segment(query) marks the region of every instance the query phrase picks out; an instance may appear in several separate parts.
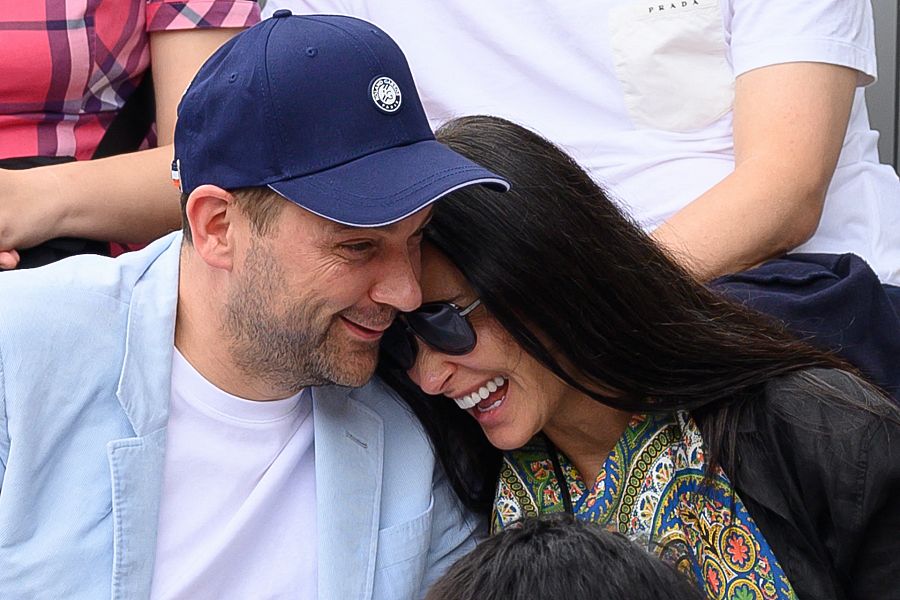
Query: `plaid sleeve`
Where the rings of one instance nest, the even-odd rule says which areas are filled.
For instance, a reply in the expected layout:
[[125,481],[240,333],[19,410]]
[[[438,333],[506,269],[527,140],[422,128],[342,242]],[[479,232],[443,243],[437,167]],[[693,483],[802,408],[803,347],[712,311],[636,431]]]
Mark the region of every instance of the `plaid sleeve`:
[[257,0],[146,0],[146,28],[147,32],[170,30],[178,30],[198,28],[243,28],[256,24],[260,19],[260,10]]

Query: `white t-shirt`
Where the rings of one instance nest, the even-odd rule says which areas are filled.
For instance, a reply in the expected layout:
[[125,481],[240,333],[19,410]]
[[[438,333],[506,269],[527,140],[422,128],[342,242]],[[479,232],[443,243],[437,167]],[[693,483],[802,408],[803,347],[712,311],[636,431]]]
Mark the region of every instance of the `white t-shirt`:
[[[734,170],[732,106],[734,77],[761,66],[796,61],[826,62],[858,69],[860,87],[872,82],[876,72],[872,12],[869,0],[532,0],[512,3],[470,0],[268,0],[264,13],[287,7],[296,13],[311,12],[348,14],[372,21],[394,37],[407,56],[427,113],[434,127],[453,117],[474,114],[496,114],[528,126],[563,147],[602,184],[645,229],[652,230]],[[878,162],[876,132],[870,131],[862,87],[858,88],[841,156],[828,192],[820,225],[813,238],[796,251],[855,253],[865,258],[884,281],[900,282],[900,183],[894,170]]]
[[226,393],[205,380],[176,349],[173,356],[172,382],[156,555],[151,596],[154,600],[178,600],[316,599],[316,546],[315,471],[312,406],[309,392],[286,399],[266,402],[249,401]]

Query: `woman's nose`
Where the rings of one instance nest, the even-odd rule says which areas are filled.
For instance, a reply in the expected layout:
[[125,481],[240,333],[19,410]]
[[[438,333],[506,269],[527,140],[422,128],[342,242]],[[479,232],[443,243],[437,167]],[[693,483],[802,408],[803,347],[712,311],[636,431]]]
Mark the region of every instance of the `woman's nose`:
[[418,350],[414,364],[408,372],[409,377],[426,393],[432,395],[442,395],[454,370],[453,364],[446,360],[446,356],[433,350],[417,339]]

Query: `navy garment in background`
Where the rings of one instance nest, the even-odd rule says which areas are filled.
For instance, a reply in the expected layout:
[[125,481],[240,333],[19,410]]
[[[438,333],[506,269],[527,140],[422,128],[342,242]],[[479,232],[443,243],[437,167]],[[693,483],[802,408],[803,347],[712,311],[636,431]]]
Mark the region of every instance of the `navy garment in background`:
[[716,279],[710,284],[711,288],[751,308],[778,318],[793,332],[817,347],[833,351],[855,366],[900,404],[900,287],[882,284],[866,262],[854,254],[800,254],[788,255],[767,262],[756,268]]

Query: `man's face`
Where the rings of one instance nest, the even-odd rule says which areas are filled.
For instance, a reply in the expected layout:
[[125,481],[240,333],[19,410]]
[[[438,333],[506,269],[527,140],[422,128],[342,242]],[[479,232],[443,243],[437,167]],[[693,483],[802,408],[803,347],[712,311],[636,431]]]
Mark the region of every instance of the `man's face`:
[[245,250],[236,260],[224,314],[223,326],[236,367],[278,393],[292,394],[309,385],[335,384],[355,387],[365,384],[375,371],[380,337],[399,311],[409,311],[421,303],[419,283],[421,234],[431,210],[426,209],[392,225],[380,228],[353,228],[332,223],[287,201],[271,232],[262,236],[247,227]]

